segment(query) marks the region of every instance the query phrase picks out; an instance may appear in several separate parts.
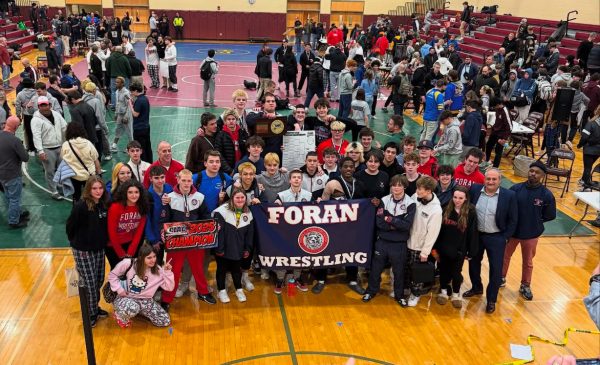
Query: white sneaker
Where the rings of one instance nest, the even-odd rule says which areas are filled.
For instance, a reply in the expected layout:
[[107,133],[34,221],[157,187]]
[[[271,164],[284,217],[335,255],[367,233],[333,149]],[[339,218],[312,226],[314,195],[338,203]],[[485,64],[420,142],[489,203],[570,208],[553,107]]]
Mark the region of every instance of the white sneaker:
[[454,308],[462,308],[462,298],[460,294],[461,293],[453,293],[451,299],[452,304]]
[[175,295],[176,298],[180,298],[181,297],[188,291],[189,287],[189,282],[184,282],[182,281],[180,282]]
[[417,306],[418,302],[419,302],[420,296],[415,296],[412,294],[411,294],[408,300],[408,307],[413,307]]
[[237,298],[239,302],[245,302],[247,299],[243,291],[243,289],[237,289],[235,292]]
[[33,151],[29,151],[28,154],[30,157],[35,157],[36,153]]
[[228,295],[226,290],[224,289],[219,291],[217,296],[219,300],[223,303],[229,303],[230,301],[230,299]]
[[447,302],[449,298],[447,291],[447,289],[441,289],[440,293],[438,294],[436,299],[437,303],[441,305],[445,305]]
[[106,156],[105,155],[103,159],[104,161],[108,161],[112,160],[112,155],[107,155]]
[[268,270],[266,269],[261,269],[261,279],[265,280],[269,280],[270,279],[270,275]]
[[112,143],[110,150],[111,148],[111,152],[115,152],[114,153],[118,152],[118,145],[117,147],[116,143]]
[[243,272],[242,275],[241,281],[244,288],[245,289],[248,291],[252,291],[254,290],[254,286],[252,282],[250,280],[247,272]]

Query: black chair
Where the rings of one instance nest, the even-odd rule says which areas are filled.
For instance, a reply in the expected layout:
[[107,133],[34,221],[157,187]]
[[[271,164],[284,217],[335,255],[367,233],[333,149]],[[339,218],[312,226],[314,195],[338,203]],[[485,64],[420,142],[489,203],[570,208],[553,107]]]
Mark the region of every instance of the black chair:
[[561,149],[563,148],[553,150],[550,156],[551,159],[556,159],[557,163],[557,167],[549,166],[544,180],[544,185],[547,186],[549,176],[556,176],[558,182],[560,183],[560,178],[563,177],[565,178],[564,184],[562,188],[561,199],[564,195],[564,191],[568,191],[574,163],[575,159],[575,154],[572,150],[568,149]]

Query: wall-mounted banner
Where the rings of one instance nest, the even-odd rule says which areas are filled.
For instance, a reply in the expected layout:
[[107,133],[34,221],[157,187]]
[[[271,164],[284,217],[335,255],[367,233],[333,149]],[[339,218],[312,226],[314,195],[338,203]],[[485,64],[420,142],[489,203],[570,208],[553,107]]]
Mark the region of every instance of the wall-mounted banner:
[[315,268],[341,266],[369,266],[374,234],[375,208],[368,199],[332,201],[317,203],[290,203],[283,206],[272,204],[255,205],[251,207],[258,235],[258,257],[262,267],[279,269]]
[[213,219],[198,221],[163,223],[164,230],[165,248],[166,251],[177,251],[189,249],[205,249],[217,247],[217,222]]

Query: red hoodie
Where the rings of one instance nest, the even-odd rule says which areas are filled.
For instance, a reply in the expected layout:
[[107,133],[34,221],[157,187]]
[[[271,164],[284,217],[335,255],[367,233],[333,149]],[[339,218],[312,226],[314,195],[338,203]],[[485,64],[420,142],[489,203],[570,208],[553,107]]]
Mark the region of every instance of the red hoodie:
[[418,172],[425,175],[431,176],[437,179],[438,162],[436,158],[432,156],[431,156],[429,160],[424,164],[420,164],[418,168],[417,169]]
[[[108,227],[109,241],[108,246],[112,247],[117,255],[122,259],[126,254],[132,257],[134,256],[143,234],[146,220],[146,216],[141,216],[138,211],[136,206],[125,206],[119,202],[115,202],[110,207],[108,213]],[[124,251],[122,244],[131,243],[128,248],[127,252]]]
[[235,154],[235,161],[239,161],[240,160],[242,156],[239,144],[239,129],[240,131],[239,125],[236,124],[235,130],[232,132],[228,127],[224,125],[223,127],[223,131],[228,134],[231,138],[234,144]]
[[484,175],[477,169],[472,173],[468,175],[465,173],[464,168],[465,165],[464,162],[457,166],[454,172],[454,179],[459,186],[464,186],[468,188],[474,183],[479,184],[483,184],[485,179]]

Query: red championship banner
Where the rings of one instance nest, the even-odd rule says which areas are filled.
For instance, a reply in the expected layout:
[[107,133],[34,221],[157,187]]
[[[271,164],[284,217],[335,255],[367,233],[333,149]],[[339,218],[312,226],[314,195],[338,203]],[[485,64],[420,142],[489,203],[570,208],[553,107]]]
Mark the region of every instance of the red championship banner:
[[217,238],[217,222],[213,219],[199,221],[163,223],[165,248],[166,252],[173,251],[177,251],[189,249],[205,249],[217,247],[218,243]]

